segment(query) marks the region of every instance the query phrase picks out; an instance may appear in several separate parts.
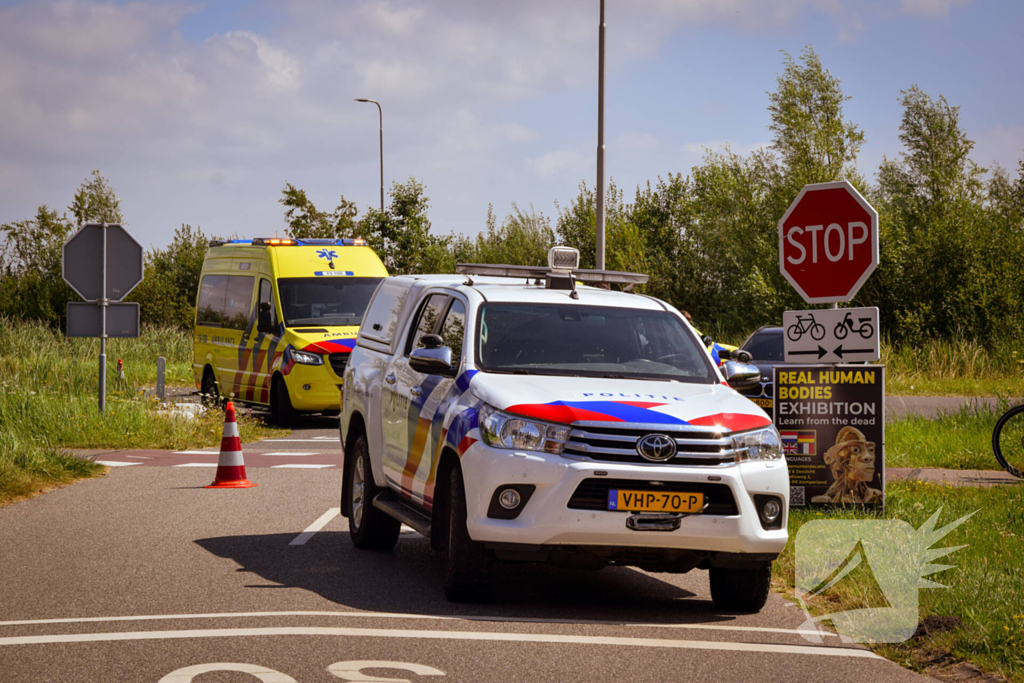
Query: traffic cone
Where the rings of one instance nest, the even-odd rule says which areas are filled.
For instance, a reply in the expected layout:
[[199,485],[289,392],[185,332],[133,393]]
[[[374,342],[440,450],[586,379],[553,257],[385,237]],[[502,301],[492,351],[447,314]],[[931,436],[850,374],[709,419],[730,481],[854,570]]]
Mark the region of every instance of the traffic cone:
[[214,482],[205,488],[247,488],[258,486],[247,480],[240,440],[233,403],[229,401],[226,405],[224,429],[216,474]]

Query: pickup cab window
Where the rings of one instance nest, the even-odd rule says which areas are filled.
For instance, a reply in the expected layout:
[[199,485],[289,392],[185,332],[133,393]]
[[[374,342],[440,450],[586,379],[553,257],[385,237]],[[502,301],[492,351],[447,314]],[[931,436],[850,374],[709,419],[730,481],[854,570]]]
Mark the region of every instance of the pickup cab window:
[[435,332],[439,320],[449,297],[443,294],[431,294],[418,312],[416,323],[407,342],[405,353],[408,355],[414,349],[423,347],[422,337]]
[[462,355],[466,313],[464,304],[458,298],[453,298],[441,328],[440,334],[445,346],[452,348],[452,355],[453,365],[460,362]]
[[478,367],[487,372],[588,377],[655,379],[694,383],[715,383],[717,377],[704,349],[678,318],[669,312],[623,308],[519,303],[487,303],[480,308],[477,343]]

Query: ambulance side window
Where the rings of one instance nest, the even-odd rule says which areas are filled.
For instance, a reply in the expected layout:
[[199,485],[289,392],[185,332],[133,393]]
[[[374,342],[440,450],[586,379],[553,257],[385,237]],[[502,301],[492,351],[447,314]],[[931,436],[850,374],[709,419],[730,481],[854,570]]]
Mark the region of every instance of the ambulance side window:
[[252,302],[255,279],[251,276],[228,276],[227,291],[224,301],[224,308],[223,327],[241,330],[245,330],[249,319]]
[[276,326],[276,312],[274,304],[272,283],[269,280],[261,279],[260,284],[260,291],[259,300],[260,308],[262,308],[262,304],[267,303],[270,307],[270,315],[271,323]]
[[224,304],[227,293],[229,275],[207,275],[202,278],[197,304],[197,324],[208,326],[215,326],[219,327],[223,325]]

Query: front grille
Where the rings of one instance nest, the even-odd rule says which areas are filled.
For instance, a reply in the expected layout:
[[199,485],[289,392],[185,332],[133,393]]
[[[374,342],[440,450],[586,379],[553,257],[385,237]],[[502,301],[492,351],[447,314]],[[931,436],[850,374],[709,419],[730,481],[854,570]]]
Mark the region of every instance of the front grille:
[[668,491],[685,493],[696,492],[703,493],[708,506],[702,514],[717,515],[737,515],[738,511],[731,489],[728,485],[697,482],[655,482],[639,480],[595,478],[589,478],[581,482],[569,500],[568,508],[582,510],[599,510],[606,511],[608,507],[608,490],[662,491]]
[[328,356],[329,363],[337,376],[342,377],[348,360],[350,355],[349,353],[333,353]]
[[772,398],[774,394],[774,386],[772,380],[761,380],[757,386],[752,387],[738,391],[740,394],[746,397],[753,397]]
[[636,449],[637,442],[642,437],[652,433],[668,435],[676,440],[677,452],[675,457],[661,464],[713,466],[734,463],[735,459],[731,438],[704,428],[671,425],[630,428],[595,426],[591,423],[586,426],[578,426],[571,429],[569,439],[564,448],[564,454],[602,461],[642,464],[651,462],[641,457]]

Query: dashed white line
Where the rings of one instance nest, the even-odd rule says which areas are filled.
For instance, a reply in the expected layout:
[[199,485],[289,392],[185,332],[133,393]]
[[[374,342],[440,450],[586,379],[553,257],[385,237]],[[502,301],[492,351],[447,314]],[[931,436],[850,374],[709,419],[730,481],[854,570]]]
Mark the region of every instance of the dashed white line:
[[5,637],[0,639],[0,646],[67,643],[129,641],[202,638],[249,637],[278,635],[289,636],[329,636],[463,641],[476,641],[621,646],[678,649],[708,650],[877,659],[881,658],[869,650],[840,647],[755,643],[723,641],[675,640],[666,639],[527,633],[354,628],[340,627],[259,627],[250,628],[98,633],[85,633]]
[[340,514],[340,508],[331,508],[322,515],[293,540],[288,545],[303,545],[316,533],[323,528],[333,519]]
[[138,462],[127,462],[115,461],[97,460],[96,463],[110,467],[130,466],[134,465],[138,465],[143,464]]
[[333,464],[307,464],[294,463],[290,464],[286,464],[271,466],[272,469],[286,468],[305,469],[319,469],[335,467]]
[[256,454],[266,456],[305,456],[316,455],[319,453],[311,452],[290,452],[286,451],[276,452],[264,452],[250,451]]
[[185,451],[177,451],[172,454],[179,455],[190,455],[194,454],[209,455],[215,455],[219,454],[219,451],[201,450],[189,450]]
[[175,467],[217,467],[219,463],[183,463],[172,466]]

